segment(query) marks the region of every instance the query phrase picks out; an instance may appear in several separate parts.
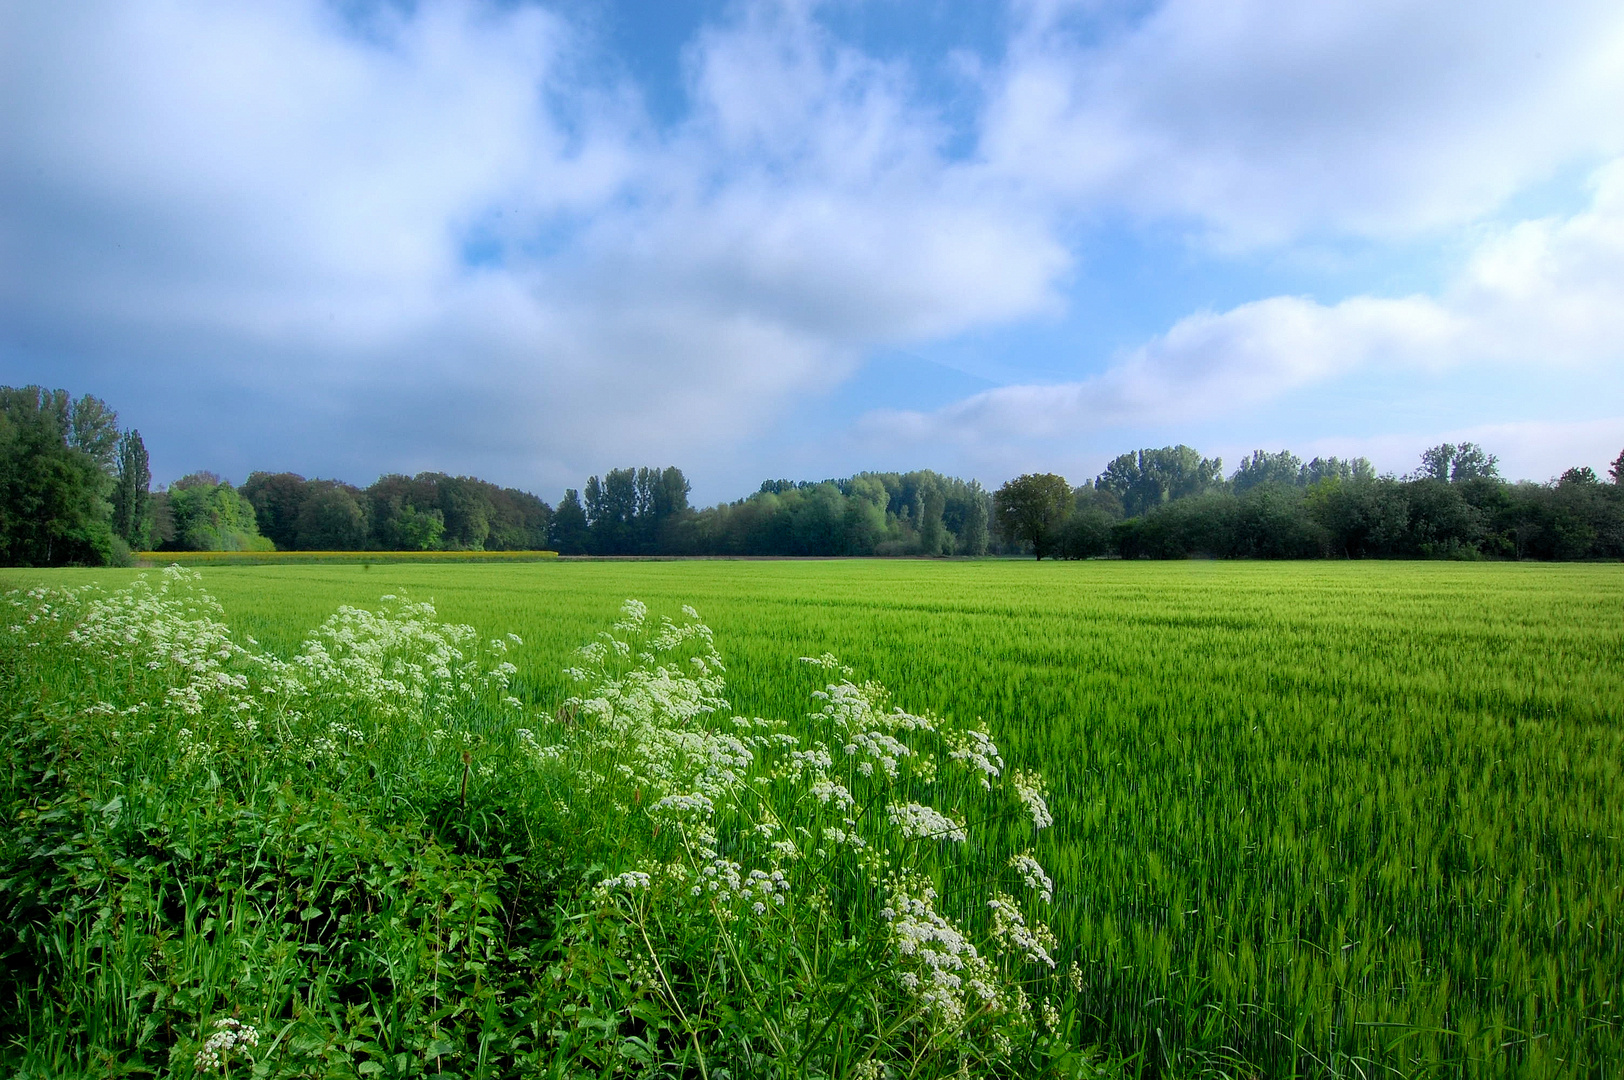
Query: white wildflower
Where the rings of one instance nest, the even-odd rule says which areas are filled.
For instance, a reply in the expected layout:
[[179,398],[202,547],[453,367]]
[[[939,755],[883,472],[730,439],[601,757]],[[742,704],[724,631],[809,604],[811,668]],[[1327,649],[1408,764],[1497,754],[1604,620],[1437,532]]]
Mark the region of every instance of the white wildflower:
[[214,1025],[215,1031],[207,1038],[195,1057],[194,1062],[197,1071],[206,1071],[227,1068],[234,1053],[240,1052],[248,1057],[247,1048],[258,1047],[259,1035],[255,1028],[228,1017],[217,1020]]
[[966,834],[962,825],[931,807],[912,802],[904,804],[887,806],[887,817],[891,824],[897,826],[905,838],[944,839],[960,842],[966,841]]
[[1047,805],[1043,778],[1039,773],[1020,770],[1013,770],[1009,776],[1009,782],[1019,800],[1027,809],[1033,820],[1034,828],[1039,829],[1045,828],[1053,824],[1053,818]]
[[1036,892],[1045,903],[1052,903],[1053,883],[1037,860],[1028,854],[1017,854],[1011,858],[1008,865],[1018,873],[1026,887]]

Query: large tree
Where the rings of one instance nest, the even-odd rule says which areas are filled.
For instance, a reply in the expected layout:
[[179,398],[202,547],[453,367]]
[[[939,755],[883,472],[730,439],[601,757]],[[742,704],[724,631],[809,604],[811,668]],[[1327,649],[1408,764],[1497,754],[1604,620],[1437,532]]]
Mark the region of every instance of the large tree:
[[206,551],[264,551],[273,549],[274,545],[259,533],[254,505],[230,484],[212,472],[200,471],[181,478],[170,485],[167,492],[167,504],[173,519],[173,547],[183,550]]
[[562,555],[577,555],[586,553],[590,538],[588,521],[577,490],[567,489],[553,516],[551,526],[551,544]]
[[1038,560],[1055,552],[1074,499],[1071,487],[1064,478],[1054,474],[1025,474],[1004,484],[994,495],[994,514],[1000,533],[1009,544],[1024,542],[1031,545]]
[[132,430],[118,438],[116,456],[117,473],[112,500],[112,524],[114,532],[133,550],[144,550],[154,545],[153,518],[150,493],[151,476],[147,451],[138,431]]
[[294,550],[298,545],[299,518],[305,501],[311,492],[310,483],[301,475],[292,472],[272,473],[257,471],[250,474],[242,487],[241,492],[254,505],[258,530],[281,550]]

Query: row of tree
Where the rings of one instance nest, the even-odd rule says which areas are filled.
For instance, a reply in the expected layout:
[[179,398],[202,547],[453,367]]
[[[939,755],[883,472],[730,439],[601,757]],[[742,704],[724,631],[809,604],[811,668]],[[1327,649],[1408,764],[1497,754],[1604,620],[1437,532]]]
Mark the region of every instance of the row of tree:
[[1371,557],[1624,558],[1624,453],[1613,463],[1608,484],[1587,468],[1574,468],[1549,484],[1505,483],[1493,455],[1473,443],[1434,446],[1407,477],[1378,476],[1369,462],[1256,451],[1226,478],[1222,462],[1183,445],[1123,453],[1078,488],[1056,474],[1025,474],[990,494],[977,483],[926,471],[863,474],[817,482],[768,481],[746,498],[702,509],[689,506],[690,484],[678,467],[614,469],[566,492],[556,511],[534,494],[472,478],[436,473],[383,476],[367,488],[289,473],[253,472],[239,489],[213,473],[197,472],[152,493],[146,449],[138,432],[120,430],[116,413],[98,398],[36,387],[0,387],[0,556],[9,566],[123,563],[132,550],[553,550],[566,554],[835,556],[1035,554],[1038,558],[1140,557],[1365,558]]
[[983,555],[989,553],[989,495],[980,485],[926,470],[906,473],[869,473],[818,482],[770,480],[745,499],[697,510],[688,506],[689,484],[679,469],[614,469],[601,481],[595,475],[586,482],[584,501],[574,489],[567,491],[554,516],[553,544],[563,554],[777,555],[796,556],[926,555]]
[[1508,483],[1499,476],[1496,457],[1473,443],[1439,445],[1424,452],[1416,470],[1404,477],[1377,476],[1367,460],[1315,459],[1306,463],[1289,452],[1255,452],[1226,480],[1220,459],[1207,459],[1185,446],[1148,450],[1118,457],[1098,478],[1075,489],[1055,474],[1027,474],[1002,486],[994,496],[994,519],[1004,539],[1042,557],[1191,558],[1500,558],[1563,560],[1624,558],[1624,452],[1612,464],[1607,484],[1588,467],[1574,467],[1550,484]]

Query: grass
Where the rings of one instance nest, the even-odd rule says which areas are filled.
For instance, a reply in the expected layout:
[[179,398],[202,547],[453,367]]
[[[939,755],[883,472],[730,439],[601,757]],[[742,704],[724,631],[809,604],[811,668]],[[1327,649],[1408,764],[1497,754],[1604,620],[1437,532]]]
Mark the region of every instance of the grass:
[[558,553],[550,551],[343,551],[228,551],[138,552],[133,557],[136,564],[143,567],[178,565],[189,567],[316,564],[369,566],[374,563],[419,565],[428,564],[512,563],[546,561],[559,558]]
[[[628,595],[663,613],[691,603],[705,616],[729,665],[727,695],[741,714],[792,719],[804,715],[820,674],[795,659],[828,651],[891,688],[900,703],[962,727],[983,718],[1011,766],[1045,773],[1056,824],[1039,835],[1035,853],[1057,882],[1052,920],[1061,960],[1080,963],[1083,988],[1068,997],[1079,1041],[1102,1041],[1142,1067],[1171,1074],[1541,1076],[1605,1075],[1624,1061],[1620,914],[1624,893],[1624,568],[1600,565],[965,563],[855,562],[210,567],[205,576],[233,628],[286,655],[340,603],[373,604],[383,592],[433,599],[444,618],[523,637],[512,685],[518,698],[552,707],[572,690],[560,672],[569,651],[601,629]],[[7,573],[9,581],[122,581],[123,572]],[[1020,846],[995,820],[979,841],[994,852]]]

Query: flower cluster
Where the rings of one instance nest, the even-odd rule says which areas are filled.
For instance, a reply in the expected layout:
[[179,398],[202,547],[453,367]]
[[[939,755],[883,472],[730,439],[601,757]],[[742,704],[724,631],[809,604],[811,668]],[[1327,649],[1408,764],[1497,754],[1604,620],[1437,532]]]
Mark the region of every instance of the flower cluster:
[[1010,868],[1014,869],[1028,889],[1036,892],[1044,903],[1051,903],[1053,898],[1053,883],[1039,862],[1030,855],[1025,853],[1013,856],[1009,863]]
[[1056,944],[1054,936],[1045,925],[1038,923],[1029,926],[1021,910],[1014,900],[1006,894],[1000,893],[987,902],[993,914],[992,933],[1003,949],[1029,963],[1055,967],[1055,962],[1050,951]]
[[504,659],[488,665],[484,653],[505,654],[506,642],[495,638],[482,647],[474,627],[438,622],[433,604],[386,595],[378,612],[343,605],[308,638],[286,668],[282,689],[302,703],[351,703],[385,720],[420,714],[426,705],[434,716],[451,717],[467,703],[487,693],[502,695],[517,667]]
[[205,1041],[195,1058],[195,1067],[199,1072],[225,1068],[235,1053],[241,1052],[246,1056],[249,1048],[258,1047],[259,1037],[256,1028],[229,1017],[214,1021],[215,1030]]
[[1014,769],[1009,776],[1009,781],[1019,801],[1025,806],[1033,821],[1034,828],[1041,829],[1052,825],[1053,818],[1049,810],[1045,796],[1044,781],[1039,773]]
[[898,981],[915,995],[921,1006],[944,1027],[955,1028],[965,1021],[968,1010],[982,1008],[999,1012],[1004,1006],[1004,996],[992,967],[958,927],[936,910],[937,891],[917,875],[901,871],[890,875],[885,883],[887,897],[880,916],[888,922],[892,944],[902,964]]
[[[937,718],[896,708],[878,683],[857,681],[834,657],[802,658],[832,675],[802,727],[728,715],[719,659],[710,634],[692,610],[654,626],[645,606],[629,600],[612,628],[579,651],[570,674],[581,687],[565,708],[581,722],[549,729],[557,741],[550,755],[537,732],[520,733],[527,756],[579,777],[593,771],[625,814],[647,820],[657,844],[674,845],[598,882],[597,896],[621,896],[625,917],[636,919],[659,905],[688,905],[687,914],[667,916],[678,926],[709,918],[723,935],[794,933],[797,907],[817,911],[879,895],[884,901],[875,930],[888,943],[889,984],[913,1002],[916,1017],[936,1032],[958,1032],[982,1017],[1035,1025],[1040,1021],[1022,985],[1026,968],[1052,969],[1052,936],[1002,890],[982,907],[962,906],[963,923],[940,908],[937,891],[919,865],[940,857],[910,841],[968,843],[970,831],[961,809],[927,804],[922,794],[1014,797],[1038,828],[1051,823],[1039,775],[1007,767],[988,732],[945,730]],[[992,880],[1010,871],[1040,903],[1051,903],[1054,885],[1035,858],[1022,855],[989,869]],[[788,921],[767,923],[781,909]]]
[[890,823],[898,827],[904,837],[910,839],[944,839],[963,843],[967,838],[964,827],[958,822],[931,807],[915,803],[887,806],[887,815]]

